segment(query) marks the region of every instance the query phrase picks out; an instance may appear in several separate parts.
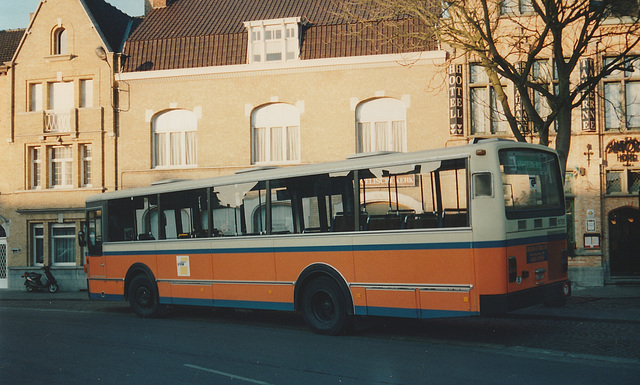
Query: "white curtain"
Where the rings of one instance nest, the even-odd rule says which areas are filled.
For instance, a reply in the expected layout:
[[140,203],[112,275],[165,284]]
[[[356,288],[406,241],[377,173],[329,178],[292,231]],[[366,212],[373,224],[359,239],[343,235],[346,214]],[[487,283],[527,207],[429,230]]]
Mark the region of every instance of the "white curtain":
[[292,161],[296,161],[300,160],[300,130],[299,126],[288,126],[287,129],[287,160]]
[[193,112],[185,110],[173,110],[161,114],[154,119],[153,127],[155,143],[154,144],[154,167],[197,165],[197,117]]
[[186,165],[195,165],[197,157],[196,158],[197,146],[197,132],[193,131],[185,132],[185,147]]
[[254,129],[254,149],[253,158],[254,162],[263,162],[267,161],[266,156],[266,127],[258,127]]
[[640,82],[628,82],[626,85],[626,95],[627,117],[627,129],[635,129],[640,128]]
[[284,160],[283,157],[284,152],[283,145],[283,127],[271,127],[270,134],[270,149],[271,161],[275,161],[275,162]]
[[393,151],[402,152],[406,151],[406,143],[404,139],[406,136],[406,126],[405,121],[392,121],[392,130],[391,135],[392,141],[390,150]]
[[607,130],[620,128],[621,114],[622,110],[621,95],[621,84],[617,82],[610,83],[605,83],[604,92],[605,90],[605,127]]

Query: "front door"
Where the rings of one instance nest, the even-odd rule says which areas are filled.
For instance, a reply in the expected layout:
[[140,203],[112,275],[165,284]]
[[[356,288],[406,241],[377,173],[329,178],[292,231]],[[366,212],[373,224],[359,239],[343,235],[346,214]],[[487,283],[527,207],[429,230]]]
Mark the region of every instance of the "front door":
[[4,289],[8,288],[8,276],[7,255],[7,245],[6,238],[0,238],[0,289]]
[[610,269],[612,278],[633,277],[640,277],[640,244],[640,210],[634,208],[627,207],[614,210],[609,215],[609,249]]

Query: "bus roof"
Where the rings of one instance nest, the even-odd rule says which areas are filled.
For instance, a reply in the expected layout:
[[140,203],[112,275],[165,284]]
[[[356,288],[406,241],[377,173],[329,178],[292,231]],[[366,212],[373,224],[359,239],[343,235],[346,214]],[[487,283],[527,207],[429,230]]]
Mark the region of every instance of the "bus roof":
[[231,175],[200,179],[181,180],[177,179],[154,182],[150,186],[125,189],[90,196],[86,198],[86,203],[113,199],[189,190],[214,186],[220,186],[247,183],[256,181],[282,179],[320,174],[336,174],[365,169],[398,165],[410,163],[426,163],[462,157],[470,157],[476,149],[485,149],[488,153],[507,147],[533,148],[555,152],[553,149],[539,145],[493,138],[461,146],[457,146],[406,153],[397,152],[387,153],[356,154],[345,160],[287,167],[258,166],[253,168],[239,171]]

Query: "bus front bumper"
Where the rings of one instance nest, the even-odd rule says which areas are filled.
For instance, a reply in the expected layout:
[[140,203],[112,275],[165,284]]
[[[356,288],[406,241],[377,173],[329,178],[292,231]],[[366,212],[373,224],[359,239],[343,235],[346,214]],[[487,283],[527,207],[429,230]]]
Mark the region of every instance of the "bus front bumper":
[[544,303],[553,306],[563,306],[565,299],[571,295],[571,282],[567,280],[507,294],[493,295],[480,295],[480,315],[486,315],[504,313]]

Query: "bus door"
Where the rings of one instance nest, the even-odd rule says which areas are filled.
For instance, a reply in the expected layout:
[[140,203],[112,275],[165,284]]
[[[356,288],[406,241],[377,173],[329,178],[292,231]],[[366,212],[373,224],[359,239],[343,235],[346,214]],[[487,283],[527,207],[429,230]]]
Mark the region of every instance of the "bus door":
[[87,261],[85,267],[86,274],[91,277],[106,277],[105,262],[102,250],[103,235],[102,228],[102,208],[88,208],[86,219],[87,219],[85,240],[87,249]]

